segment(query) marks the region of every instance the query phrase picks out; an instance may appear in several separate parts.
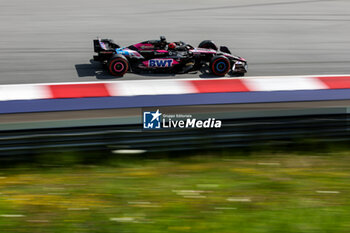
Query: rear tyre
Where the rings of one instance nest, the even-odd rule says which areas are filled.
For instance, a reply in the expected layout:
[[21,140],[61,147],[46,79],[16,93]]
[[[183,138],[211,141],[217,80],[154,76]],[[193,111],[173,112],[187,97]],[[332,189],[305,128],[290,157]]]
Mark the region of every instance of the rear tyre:
[[107,65],[109,73],[114,76],[121,77],[127,72],[129,68],[129,64],[127,59],[124,56],[120,55],[114,55],[109,61]]
[[210,70],[214,75],[219,76],[225,76],[230,70],[231,69],[231,65],[229,59],[224,56],[215,56],[211,59],[210,66]]
[[212,40],[205,40],[201,42],[198,46],[198,48],[203,48],[216,50],[217,52],[218,48]]

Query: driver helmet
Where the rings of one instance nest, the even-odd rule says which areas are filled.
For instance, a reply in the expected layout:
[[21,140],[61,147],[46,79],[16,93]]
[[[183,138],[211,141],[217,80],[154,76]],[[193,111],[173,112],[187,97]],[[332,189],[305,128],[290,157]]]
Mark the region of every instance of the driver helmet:
[[168,48],[171,49],[175,49],[177,47],[176,44],[177,43],[172,42],[174,43],[169,43]]

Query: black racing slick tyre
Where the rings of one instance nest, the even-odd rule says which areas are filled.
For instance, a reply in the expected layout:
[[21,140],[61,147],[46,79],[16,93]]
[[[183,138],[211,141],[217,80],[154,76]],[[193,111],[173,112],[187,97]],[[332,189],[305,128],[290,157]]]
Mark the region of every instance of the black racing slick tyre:
[[129,64],[127,59],[124,56],[120,55],[114,55],[109,61],[107,65],[109,73],[114,76],[121,77],[127,72],[129,68]]
[[205,40],[201,42],[198,46],[198,48],[203,48],[216,50],[217,52],[218,48],[212,40]]
[[229,59],[224,56],[214,56],[211,60],[210,65],[210,69],[213,74],[217,76],[224,76],[230,71],[231,67],[231,65]]

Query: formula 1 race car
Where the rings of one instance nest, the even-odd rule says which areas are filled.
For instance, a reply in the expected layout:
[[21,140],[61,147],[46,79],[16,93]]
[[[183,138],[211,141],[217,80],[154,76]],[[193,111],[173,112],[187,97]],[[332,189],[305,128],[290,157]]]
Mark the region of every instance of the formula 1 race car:
[[243,76],[247,71],[247,61],[243,58],[238,56],[232,55],[229,49],[225,46],[217,47],[213,41],[207,40],[202,41],[196,49],[192,46],[181,41],[179,42],[168,43],[163,35],[159,40],[150,40],[146,41],[126,47],[121,47],[110,39],[98,39],[94,40],[94,50],[98,55],[94,55],[94,60],[101,62],[104,67],[108,69],[109,73],[115,76],[122,76],[128,71],[139,73],[143,71],[155,73],[157,72],[164,73],[186,73],[199,70],[202,71],[205,66],[206,70],[217,76],[223,76],[229,73],[236,76]]

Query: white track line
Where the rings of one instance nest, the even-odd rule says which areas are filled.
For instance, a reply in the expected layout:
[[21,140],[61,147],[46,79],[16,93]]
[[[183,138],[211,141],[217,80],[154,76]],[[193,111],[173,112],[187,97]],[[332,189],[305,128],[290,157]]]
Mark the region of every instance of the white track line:
[[179,94],[196,93],[197,91],[190,83],[176,80],[159,81],[155,80],[149,80],[147,81],[126,82],[110,83],[107,87],[110,95],[115,96],[124,96],[147,95],[153,95],[174,94]]
[[0,86],[0,101],[13,100],[23,100],[38,99],[42,99],[51,98],[51,92],[47,86],[43,85],[34,85],[28,84],[26,85],[12,85]]
[[242,80],[247,87],[252,91],[276,91],[299,90],[308,90],[325,89],[329,88],[321,81],[315,78],[301,77],[287,77],[281,78],[275,77],[277,78],[254,78]]

